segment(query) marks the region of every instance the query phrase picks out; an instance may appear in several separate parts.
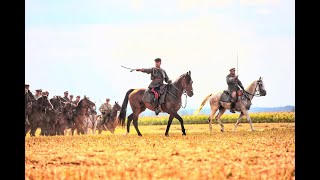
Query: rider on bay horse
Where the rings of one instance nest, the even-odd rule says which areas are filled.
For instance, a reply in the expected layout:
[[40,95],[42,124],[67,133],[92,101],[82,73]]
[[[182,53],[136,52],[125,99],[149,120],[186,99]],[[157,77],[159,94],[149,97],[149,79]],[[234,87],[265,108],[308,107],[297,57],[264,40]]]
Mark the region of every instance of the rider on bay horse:
[[155,95],[154,101],[155,107],[155,114],[157,115],[159,114],[161,110],[159,108],[159,100],[160,92],[159,94],[160,88],[160,86],[163,85],[163,79],[166,83],[170,83],[172,82],[169,78],[165,70],[160,67],[161,63],[161,59],[159,58],[157,58],[153,61],[155,61],[155,67],[146,69],[142,68],[143,69],[136,69],[136,71],[145,72],[143,73],[151,74],[151,80],[152,80],[149,86],[148,87]]
[[231,95],[231,103],[230,112],[235,113],[235,106],[237,99],[237,92],[239,89],[238,85],[243,89],[244,89],[242,84],[240,80],[239,80],[237,75],[235,75],[235,68],[232,68],[229,70],[230,72],[231,73],[226,76],[226,80],[228,85],[228,90]]

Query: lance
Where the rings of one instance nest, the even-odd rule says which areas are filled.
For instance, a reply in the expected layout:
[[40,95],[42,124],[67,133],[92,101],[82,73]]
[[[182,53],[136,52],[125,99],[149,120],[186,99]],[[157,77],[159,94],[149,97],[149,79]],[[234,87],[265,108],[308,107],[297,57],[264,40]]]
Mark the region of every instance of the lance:
[[239,75],[238,62],[238,51],[237,54],[237,75]]

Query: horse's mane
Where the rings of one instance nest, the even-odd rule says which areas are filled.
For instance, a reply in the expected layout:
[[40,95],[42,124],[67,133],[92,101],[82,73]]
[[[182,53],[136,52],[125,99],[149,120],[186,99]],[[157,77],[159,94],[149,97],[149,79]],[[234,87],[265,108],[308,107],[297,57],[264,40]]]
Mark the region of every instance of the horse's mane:
[[254,80],[252,83],[251,82],[249,86],[246,86],[248,87],[244,90],[249,91],[252,86],[253,88],[253,86],[257,81],[258,80]]
[[186,73],[185,73],[181,75],[173,82],[176,83],[183,77],[186,76]]

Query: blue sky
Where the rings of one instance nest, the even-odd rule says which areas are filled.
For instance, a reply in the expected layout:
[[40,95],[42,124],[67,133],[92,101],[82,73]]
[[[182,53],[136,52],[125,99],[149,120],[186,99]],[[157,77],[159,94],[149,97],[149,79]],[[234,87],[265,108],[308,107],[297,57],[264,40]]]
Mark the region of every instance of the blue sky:
[[294,1],[284,0],[207,0],[193,1],[189,0],[171,1],[145,1],[141,0],[121,1],[98,0],[84,1],[70,1],[27,0],[26,5],[25,43],[26,51],[26,80],[32,90],[40,88],[50,91],[50,96],[61,95],[66,90],[75,95],[87,95],[99,105],[108,96],[112,102],[117,101],[121,103],[127,90],[133,88],[146,88],[150,82],[149,75],[137,72],[130,72],[121,68],[121,64],[135,68],[150,67],[154,65],[154,59],[158,57],[163,59],[162,67],[166,70],[170,78],[174,80],[180,75],[191,70],[194,83],[194,96],[188,99],[187,107],[197,108],[206,95],[227,89],[225,77],[231,67],[237,67],[236,60],[237,52],[239,58],[238,71],[240,79],[245,87],[262,75],[267,89],[267,96],[253,99],[253,107],[267,107],[291,105],[295,105],[295,23]]

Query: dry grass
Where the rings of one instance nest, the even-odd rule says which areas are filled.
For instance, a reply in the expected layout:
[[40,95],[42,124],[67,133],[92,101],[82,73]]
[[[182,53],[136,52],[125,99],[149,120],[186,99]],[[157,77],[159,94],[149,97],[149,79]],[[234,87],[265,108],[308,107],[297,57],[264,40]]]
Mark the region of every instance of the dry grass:
[[133,126],[129,135],[124,137],[124,129],[118,127],[114,135],[106,131],[101,135],[41,137],[26,137],[25,142],[26,155],[25,159],[26,171],[25,179],[43,179],[47,180],[56,179],[295,179],[295,136],[293,123],[259,124],[255,123],[254,127],[258,130],[254,132],[249,131],[249,124],[241,124],[236,133],[232,133],[233,124],[226,124],[224,133],[219,132],[220,126],[215,124],[210,135],[208,125],[186,124],[187,136],[181,136],[181,130],[179,125],[172,125],[169,138],[164,136],[166,126],[159,125],[151,126],[141,126],[140,130],[144,137],[138,137]]

